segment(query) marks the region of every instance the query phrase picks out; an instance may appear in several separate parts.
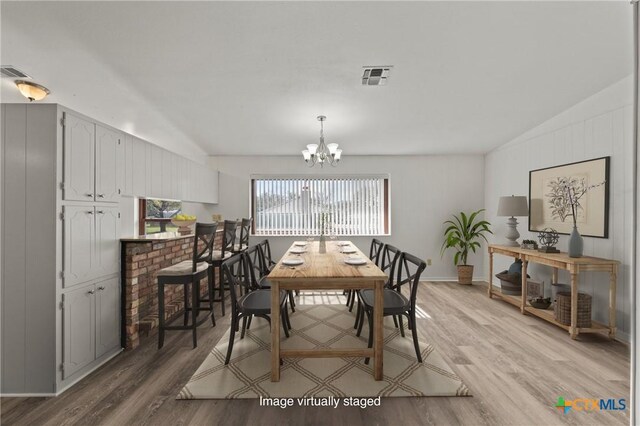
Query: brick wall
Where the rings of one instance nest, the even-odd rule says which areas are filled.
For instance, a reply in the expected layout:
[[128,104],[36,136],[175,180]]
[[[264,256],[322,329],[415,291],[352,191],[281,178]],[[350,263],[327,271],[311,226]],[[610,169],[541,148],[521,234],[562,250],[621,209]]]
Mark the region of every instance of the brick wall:
[[[124,318],[127,350],[137,347],[140,343],[141,336],[147,336],[158,324],[157,272],[161,269],[183,261],[192,259],[194,236],[187,236],[179,239],[157,242],[144,241],[136,242],[122,242],[124,251],[124,258],[122,263],[124,270],[124,281],[123,292],[125,297]],[[182,311],[184,302],[182,285],[166,285],[165,290],[165,319],[169,319]],[[215,240],[215,248],[220,250],[222,237],[219,231]],[[207,291],[207,279],[201,281],[201,295],[205,295]]]

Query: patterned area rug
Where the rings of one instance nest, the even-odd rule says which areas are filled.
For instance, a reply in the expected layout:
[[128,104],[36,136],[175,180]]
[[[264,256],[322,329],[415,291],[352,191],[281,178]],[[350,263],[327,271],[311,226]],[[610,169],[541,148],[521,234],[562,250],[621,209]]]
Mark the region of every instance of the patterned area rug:
[[[310,397],[368,397],[439,396],[470,396],[469,390],[430,344],[419,341],[424,363],[417,363],[410,331],[402,338],[391,317],[386,317],[384,322],[385,332],[384,355],[384,379],[378,382],[373,379],[371,366],[365,365],[362,358],[346,358],[304,359],[286,358],[281,368],[281,381],[276,383],[270,382],[270,329],[266,320],[254,318],[251,328],[242,340],[236,335],[230,364],[225,367],[224,362],[228,344],[229,330],[221,339],[179,394],[176,399],[247,399],[263,397],[291,398]],[[329,346],[333,348],[366,347],[367,340],[363,337],[357,338],[353,329],[354,313],[348,311],[344,304],[332,304],[303,305],[299,304],[290,318],[292,324],[291,337],[282,339],[282,347],[288,349],[308,349]],[[361,335],[368,336],[366,322]]]

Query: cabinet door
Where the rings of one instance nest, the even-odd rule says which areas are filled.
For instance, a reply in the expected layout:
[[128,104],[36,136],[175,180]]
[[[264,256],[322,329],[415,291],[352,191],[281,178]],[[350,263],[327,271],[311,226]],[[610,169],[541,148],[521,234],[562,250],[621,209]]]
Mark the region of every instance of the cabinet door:
[[162,150],[162,163],[161,170],[162,192],[162,198],[171,199],[176,199],[173,189],[174,189],[173,182],[173,167],[172,163],[173,158],[173,154],[166,150]]
[[95,124],[79,118],[71,114],[64,112],[64,118],[63,141],[64,185],[63,196],[65,200],[86,201],[94,201],[94,188],[95,178],[94,174],[95,166],[94,155],[95,133]]
[[96,161],[95,182],[96,201],[117,202],[119,197],[118,158],[118,154],[121,144],[122,134],[96,124]]
[[95,359],[95,286],[91,285],[63,294],[63,363],[64,367],[63,374],[63,379],[71,376],[87,365]]
[[192,162],[187,159],[182,159],[181,168],[181,200],[186,201],[190,201],[191,192],[191,188],[190,173],[192,166]]
[[141,196],[143,197],[147,195],[147,188],[146,184],[147,178],[147,148],[148,144],[142,140],[134,137],[133,142],[131,163],[132,165],[132,195],[137,196]]
[[172,164],[172,188],[173,198],[178,200],[182,200],[184,199],[182,191],[182,170],[183,158],[177,155],[173,155]]
[[94,264],[95,234],[94,206],[64,205],[63,236],[64,234],[63,242],[64,287],[68,287],[79,284],[92,278]]
[[119,170],[120,187],[122,191],[121,195],[132,196],[136,195],[133,190],[133,168],[134,160],[133,156],[134,140],[133,136],[125,135],[124,138],[123,149],[121,149],[121,160],[118,161]]
[[112,279],[96,283],[96,359],[112,350],[120,347],[120,290],[118,277]]
[[208,202],[214,204],[218,204],[219,182],[219,171],[215,170],[211,170],[209,173],[209,193]]
[[162,149],[153,145],[149,145],[150,153],[148,156],[147,169],[147,173],[149,177],[149,182],[147,187],[148,195],[152,198],[162,198]]
[[118,207],[107,207],[97,206],[95,212],[95,222],[96,226],[95,243],[94,277],[107,275],[119,272],[119,267],[120,245],[119,241],[120,233],[120,220],[118,211]]

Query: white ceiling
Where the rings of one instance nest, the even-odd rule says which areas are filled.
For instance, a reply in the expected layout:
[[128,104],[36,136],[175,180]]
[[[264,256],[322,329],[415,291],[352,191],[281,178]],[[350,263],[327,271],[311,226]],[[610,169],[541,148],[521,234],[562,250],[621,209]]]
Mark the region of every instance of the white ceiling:
[[[202,155],[298,154],[305,144],[317,142],[319,127],[316,115],[328,115],[325,132],[327,141],[340,143],[345,155],[483,153],[507,141],[622,78],[632,72],[632,9],[627,1],[550,3],[520,2],[282,2],[46,2],[1,2],[1,63],[20,68],[53,92],[46,101],[59,103],[191,157]],[[359,83],[363,65],[394,65],[387,87],[364,87]],[[3,102],[25,102],[10,80],[3,79],[0,93]]]

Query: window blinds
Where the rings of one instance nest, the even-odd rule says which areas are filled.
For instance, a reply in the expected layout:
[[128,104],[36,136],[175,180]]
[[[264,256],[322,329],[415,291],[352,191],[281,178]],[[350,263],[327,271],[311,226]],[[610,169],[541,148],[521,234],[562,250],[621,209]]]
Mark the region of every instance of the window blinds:
[[320,177],[262,177],[252,179],[252,208],[255,226],[254,235],[320,235],[324,229],[324,235],[377,235],[384,234],[387,217],[386,210],[385,177],[367,176],[328,178]]

